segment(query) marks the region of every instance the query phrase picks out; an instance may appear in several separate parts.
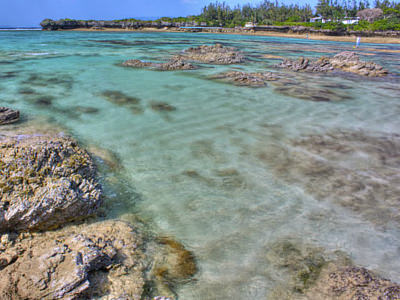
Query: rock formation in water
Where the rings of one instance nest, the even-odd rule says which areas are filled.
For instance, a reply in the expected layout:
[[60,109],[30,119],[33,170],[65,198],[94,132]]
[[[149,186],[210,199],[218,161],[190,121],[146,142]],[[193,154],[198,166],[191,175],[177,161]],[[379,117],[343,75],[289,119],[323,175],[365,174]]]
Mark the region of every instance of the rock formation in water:
[[332,57],[322,57],[315,61],[303,58],[296,61],[285,59],[282,63],[277,66],[288,69],[297,72],[297,71],[316,72],[327,72],[335,70],[340,70],[346,72],[354,73],[359,75],[373,77],[380,77],[385,76],[389,73],[383,67],[375,63],[362,61],[356,53],[348,51],[344,51]]
[[209,75],[209,79],[211,79],[219,81],[233,84],[239,86],[261,87],[266,86],[268,81],[275,81],[279,79],[277,75],[271,72],[257,73],[248,73],[237,71],[229,71],[225,72],[210,76]]
[[188,70],[190,70],[196,69],[196,67],[190,63],[186,62],[181,59],[178,59],[174,58],[169,61],[164,63],[144,62],[143,61],[134,59],[125,61],[122,65],[127,67],[140,68],[148,68],[157,70],[162,71]]
[[292,239],[282,239],[269,247],[267,254],[268,262],[281,272],[289,275],[289,280],[276,287],[271,294],[269,299],[290,300],[288,299],[315,300],[323,299],[330,300],[371,299],[400,299],[400,285],[378,276],[366,269],[355,266],[343,253],[330,253],[312,245],[307,245]]
[[183,53],[177,55],[175,59],[193,61],[201,63],[212,64],[219,64],[223,65],[232,64],[242,63],[244,60],[244,56],[234,48],[230,47],[225,47],[221,44],[217,44],[213,45],[202,45],[198,47],[194,47],[186,49]]
[[322,86],[311,81],[307,78],[302,78],[299,76],[293,77],[295,76],[288,77],[288,74],[267,72],[261,73],[248,73],[236,71],[229,71],[213,75],[206,77],[209,79],[232,84],[239,86],[252,87],[266,87],[269,81],[274,87],[274,91],[280,94],[291,97],[310,101],[323,102],[333,102],[351,99],[351,97],[341,85],[339,90],[334,88],[336,86]]
[[11,108],[4,107],[0,107],[0,125],[3,125],[13,123],[18,121],[19,119],[19,111],[10,109]]
[[[183,245],[172,239],[161,239],[152,243],[157,245],[152,255],[145,255],[142,249],[147,248],[140,234],[127,222],[113,220],[71,225],[71,221],[82,221],[95,213],[99,207],[102,190],[97,180],[96,168],[87,152],[78,146],[74,140],[54,133],[54,127],[46,134],[37,134],[37,128],[24,128],[23,124],[17,127],[13,125],[8,126],[0,134],[0,245],[0,299],[142,299],[150,294],[160,295],[159,299],[167,299],[166,294],[174,298],[173,288],[190,280],[197,269],[192,253],[186,250]],[[129,97],[119,93],[110,92],[110,96],[116,101],[125,102]],[[108,160],[110,155],[95,151],[104,160]],[[145,269],[150,269],[154,265],[154,272],[146,277]],[[151,283],[151,292],[145,287]]]
[[308,193],[320,200],[331,201],[352,210],[364,218],[378,225],[384,225],[392,222],[400,224],[400,155],[400,136],[393,134],[372,134],[360,131],[335,131],[320,135],[313,135],[296,140],[288,141],[290,148],[279,145],[272,145],[259,154],[259,158],[269,164],[276,175],[303,188]]
[[96,178],[96,169],[87,152],[80,148],[74,140],[64,137],[32,135],[21,135],[13,137],[6,137],[0,138],[0,193],[1,197],[0,216],[0,232],[11,230],[31,230],[46,229],[62,225],[67,222],[94,214],[101,201],[101,188]]
[[2,235],[0,247],[0,299],[90,299],[105,296],[109,299],[141,299],[144,285],[143,272],[143,253],[138,249],[142,242],[139,235],[126,222],[116,221],[105,221],[99,223],[69,226],[57,231],[52,231],[30,235],[24,234],[17,236],[12,234]]

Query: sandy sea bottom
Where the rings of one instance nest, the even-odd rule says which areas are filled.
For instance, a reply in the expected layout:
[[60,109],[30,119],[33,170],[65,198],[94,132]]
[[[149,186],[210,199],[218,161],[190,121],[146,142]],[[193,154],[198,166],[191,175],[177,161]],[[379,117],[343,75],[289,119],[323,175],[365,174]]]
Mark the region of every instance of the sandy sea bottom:
[[[179,33],[11,32],[0,32],[0,104],[21,110],[24,122],[36,119],[45,119],[60,126],[88,148],[105,149],[114,153],[119,162],[113,174],[103,171],[102,176],[106,186],[108,216],[118,218],[130,213],[139,215],[158,234],[174,237],[195,253],[199,269],[196,279],[181,287],[178,293],[181,299],[242,299],[267,298],[277,286],[286,280],[288,276],[267,259],[267,254],[272,245],[283,240],[295,240],[331,251],[342,250],[357,264],[369,268],[394,281],[400,282],[400,239],[398,203],[399,169],[400,88],[399,81],[395,75],[385,79],[366,79],[355,76],[286,73],[287,78],[297,81],[296,88],[270,85],[263,88],[238,87],[205,79],[208,75],[230,70],[283,72],[274,67],[279,61],[276,56],[289,57],[331,55],[343,50],[352,50],[352,44],[265,37]],[[160,61],[188,47],[217,42],[239,48],[249,59],[245,64],[229,66],[204,66],[198,70],[167,72],[123,68],[118,64],[130,58]],[[394,45],[363,45],[359,52],[363,59],[376,61],[395,73],[400,73],[400,58],[393,51],[399,48]],[[310,94],[331,97],[332,102],[307,101]],[[164,102],[176,107],[171,111],[158,111],[153,104]]]

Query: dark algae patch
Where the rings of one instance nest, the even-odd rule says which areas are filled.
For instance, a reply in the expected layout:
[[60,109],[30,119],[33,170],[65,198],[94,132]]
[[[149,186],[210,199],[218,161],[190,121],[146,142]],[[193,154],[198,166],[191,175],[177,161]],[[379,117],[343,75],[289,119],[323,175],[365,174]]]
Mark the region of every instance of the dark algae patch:
[[126,95],[122,92],[113,90],[107,90],[103,92],[102,91],[101,96],[110,102],[119,106],[125,107],[131,110],[134,114],[138,114],[143,112],[143,109],[140,104],[140,99],[135,97]]

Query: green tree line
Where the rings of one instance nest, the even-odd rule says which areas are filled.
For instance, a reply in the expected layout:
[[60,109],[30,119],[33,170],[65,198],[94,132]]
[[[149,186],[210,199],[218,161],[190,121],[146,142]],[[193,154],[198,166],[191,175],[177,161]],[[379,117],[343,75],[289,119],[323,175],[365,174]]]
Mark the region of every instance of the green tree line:
[[[367,8],[379,8],[383,10],[384,14],[375,27],[380,27],[377,25],[390,25],[389,28],[382,28],[383,30],[400,28],[400,3],[397,1],[381,0],[375,0],[372,6],[368,0],[319,0],[314,10],[309,4],[287,4],[277,1],[266,0],[256,5],[247,4],[242,6],[231,7],[225,2],[217,2],[211,3],[204,7],[200,15],[189,17],[190,21],[195,21],[199,23],[205,23],[209,26],[218,26],[229,27],[242,26],[248,22],[253,22],[262,25],[266,25],[299,24],[307,26],[306,22],[312,17],[319,16],[331,20],[330,24],[323,25],[319,24],[314,25],[321,28],[333,26],[345,17],[357,17],[357,12]],[[362,22],[364,29],[367,29],[365,23]],[[372,27],[368,29],[381,30]]]

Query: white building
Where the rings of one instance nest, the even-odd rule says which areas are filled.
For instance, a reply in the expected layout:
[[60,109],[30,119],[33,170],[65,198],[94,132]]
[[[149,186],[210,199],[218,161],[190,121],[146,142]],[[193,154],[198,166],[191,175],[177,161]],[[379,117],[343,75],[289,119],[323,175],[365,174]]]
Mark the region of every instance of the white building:
[[246,23],[245,24],[245,28],[253,28],[257,25],[256,24],[252,22],[248,22]]
[[349,18],[347,17],[343,19],[342,22],[343,24],[348,25],[358,24],[360,19],[359,17],[353,18]]
[[329,19],[324,19],[323,17],[319,16],[320,17],[315,17],[310,19],[309,22],[313,23],[318,22],[324,23],[332,21]]

